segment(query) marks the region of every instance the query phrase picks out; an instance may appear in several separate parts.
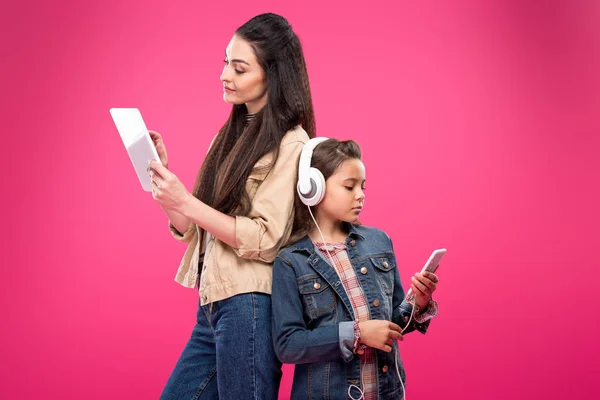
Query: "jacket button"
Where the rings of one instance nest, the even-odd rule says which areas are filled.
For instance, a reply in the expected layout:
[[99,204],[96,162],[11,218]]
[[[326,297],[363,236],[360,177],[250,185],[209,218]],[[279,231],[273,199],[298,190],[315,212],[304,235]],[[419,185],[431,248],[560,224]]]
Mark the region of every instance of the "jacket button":
[[404,322],[408,322],[409,318],[409,316],[405,315],[403,318]]
[[386,270],[389,266],[388,262],[386,261],[384,261],[383,264],[384,268],[386,268]]
[[351,240],[350,244],[353,248],[355,246],[356,242],[355,240]]
[[366,274],[368,273],[366,272],[368,272],[366,267],[362,267],[360,270],[360,271],[363,275]]
[[315,282],[314,285],[313,285],[316,290],[320,289],[321,285],[317,282]]
[[388,371],[388,366],[386,365],[382,367],[382,372],[384,372],[384,373]]
[[372,304],[374,305],[372,306],[378,307],[380,305],[380,301],[377,299],[375,300],[374,300]]

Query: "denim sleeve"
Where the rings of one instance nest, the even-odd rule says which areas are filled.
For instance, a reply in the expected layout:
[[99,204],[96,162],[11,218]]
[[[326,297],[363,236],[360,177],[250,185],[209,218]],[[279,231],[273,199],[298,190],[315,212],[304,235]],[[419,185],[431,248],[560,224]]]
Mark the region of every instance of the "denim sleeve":
[[[405,293],[400,279],[397,261],[396,260],[395,254],[393,254],[393,261],[396,266],[394,273],[394,283],[393,304],[392,321],[398,325],[403,329],[403,334],[406,334],[416,330],[425,335],[431,321],[429,320],[423,323],[416,322],[414,316],[411,320],[411,313],[413,309],[413,306],[405,300]],[[390,245],[392,245],[391,238],[390,240]]]
[[349,362],[353,359],[354,355],[353,351],[354,349],[354,321],[344,321],[339,324],[339,344],[342,355],[342,357],[345,362]]
[[272,308],[273,310],[272,327],[273,344],[277,356],[281,362],[291,364],[300,364],[343,359],[340,343],[340,329],[338,324],[308,329],[303,318],[304,312],[302,299],[298,289],[297,280],[294,268],[280,256],[275,259],[273,266]]

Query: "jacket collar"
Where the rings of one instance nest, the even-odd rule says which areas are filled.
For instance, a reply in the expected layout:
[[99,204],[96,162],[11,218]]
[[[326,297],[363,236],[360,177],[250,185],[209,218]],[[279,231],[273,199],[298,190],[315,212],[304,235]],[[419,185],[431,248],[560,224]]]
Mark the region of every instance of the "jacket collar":
[[[315,252],[314,245],[308,234],[301,239],[289,247],[289,250],[293,252],[300,251],[304,251],[312,254]],[[348,237],[355,239],[364,239],[364,236],[355,225],[345,222],[343,224],[346,230],[349,232]]]

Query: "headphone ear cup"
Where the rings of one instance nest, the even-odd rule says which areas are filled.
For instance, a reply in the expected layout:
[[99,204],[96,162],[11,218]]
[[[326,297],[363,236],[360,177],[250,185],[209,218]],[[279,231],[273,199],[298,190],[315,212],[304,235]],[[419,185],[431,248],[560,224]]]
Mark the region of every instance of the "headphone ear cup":
[[320,203],[324,197],[325,191],[325,180],[323,175],[318,169],[314,168],[310,168],[309,173],[309,179],[311,187],[310,193],[305,195],[300,192],[300,183],[298,182],[297,188],[297,192],[302,202],[303,203],[308,206],[314,206]]
[[325,195],[325,188],[326,190],[325,180],[323,175],[318,169],[314,168],[310,168],[310,172],[311,192],[311,196],[306,200],[311,204],[306,204],[310,206],[315,206],[319,204],[323,199]]

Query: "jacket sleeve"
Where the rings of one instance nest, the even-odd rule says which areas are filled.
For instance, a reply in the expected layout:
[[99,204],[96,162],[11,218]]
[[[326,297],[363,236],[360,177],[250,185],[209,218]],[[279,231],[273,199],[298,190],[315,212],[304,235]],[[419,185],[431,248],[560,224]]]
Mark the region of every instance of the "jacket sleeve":
[[272,307],[273,311],[272,322],[272,332],[274,348],[277,356],[282,363],[299,364],[334,360],[343,358],[339,338],[340,329],[338,324],[320,327],[313,329],[308,329],[304,321],[304,312],[302,299],[298,287],[297,280],[294,268],[280,256],[275,259],[273,266]]
[[234,250],[237,255],[242,258],[259,260],[265,262],[273,262],[280,248],[289,238],[293,222],[293,209],[298,162],[304,143],[298,139],[282,145],[276,162],[267,176],[258,188],[252,201],[252,217],[236,216],[235,233],[237,246]]

